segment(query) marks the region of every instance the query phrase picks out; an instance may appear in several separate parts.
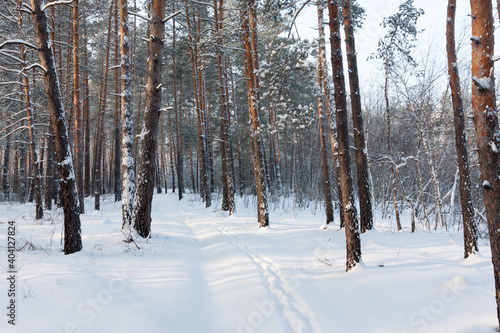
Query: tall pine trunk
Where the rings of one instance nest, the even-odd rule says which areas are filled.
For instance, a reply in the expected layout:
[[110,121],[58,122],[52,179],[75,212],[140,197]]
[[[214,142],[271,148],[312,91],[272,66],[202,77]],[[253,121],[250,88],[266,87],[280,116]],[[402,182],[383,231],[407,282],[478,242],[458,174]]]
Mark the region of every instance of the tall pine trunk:
[[[2,168],[2,182],[4,198],[4,202],[10,202],[10,183],[9,170],[10,156],[11,140],[11,136],[9,133],[6,137],[6,141],[4,151],[4,156]],[[6,127],[8,128],[10,125],[10,115],[7,115]]]
[[172,22],[173,26],[173,43],[172,47],[173,49],[172,53],[173,71],[173,81],[174,105],[175,119],[176,141],[176,146],[177,164],[176,168],[177,172],[178,190],[178,196],[179,200],[183,200],[184,188],[184,163],[183,159],[184,155],[183,148],[183,135],[181,132],[181,126],[182,119],[178,108],[177,79],[176,50],[176,29],[175,20]]
[[[186,11],[188,34],[189,39],[193,85],[195,98],[197,118],[198,138],[198,162],[201,166],[201,183],[200,193],[205,203],[207,208],[211,206],[210,183],[209,185],[208,151],[206,142],[208,138],[206,131],[205,118],[202,107],[202,100],[200,91],[202,88],[200,84],[199,76],[203,74],[199,72],[198,47],[198,43],[200,36],[194,40],[193,35],[195,33],[191,28],[191,20],[188,2],[186,0]],[[193,18],[195,21],[195,15],[193,14]]]
[[222,171],[223,195],[222,210],[228,211],[231,216],[235,211],[234,197],[234,187],[231,169],[230,143],[229,136],[229,101],[227,93],[227,71],[225,59],[224,45],[224,41],[221,35],[224,22],[223,0],[214,0],[215,33],[218,35],[217,40],[217,68],[219,83],[220,120],[221,123],[220,128]]
[[373,217],[369,178],[369,174],[363,121],[357,62],[355,43],[354,30],[352,19],[352,13],[351,0],[343,0],[343,12],[346,48],[350,88],[350,93],[354,133],[355,152],[356,162],[360,212],[360,227],[362,233],[373,228]]
[[497,308],[497,316],[500,325],[500,200],[500,160],[499,156],[500,142],[500,131],[496,109],[493,57],[494,47],[494,34],[492,8],[491,1],[477,0],[471,0],[472,34],[472,75],[474,84],[472,86],[472,104],[477,141],[481,177],[485,208],[489,232],[495,283]]
[[161,100],[161,88],[163,52],[164,26],[163,20],[165,16],[165,10],[166,2],[161,0],[152,0],[150,36],[148,42],[148,51],[146,95],[144,118],[142,131],[140,135],[137,168],[137,190],[135,198],[133,214],[133,222],[134,228],[140,236],[145,238],[149,236],[151,231],[151,210],[154,187],[155,165],[157,142]]
[[334,81],[338,147],[339,162],[342,191],[342,202],[344,211],[347,255],[346,270],[348,271],[354,267],[361,259],[361,248],[357,213],[353,195],[352,180],[350,165],[350,161],[347,106],[344,73],[343,69],[342,54],[340,32],[339,7],[338,0],[329,0],[328,2],[330,33],[331,53],[331,57]]
[[127,0],[119,0],[120,18],[120,47],[121,61],[120,65],[121,69],[121,114],[122,136],[121,148],[122,150],[121,173],[122,181],[122,228],[131,228],[133,206],[135,194],[135,166],[133,152],[133,139],[132,98],[132,83],[130,53],[130,42],[129,40],[130,34],[128,22],[128,4]]
[[91,179],[90,174],[91,170],[90,165],[90,147],[91,143],[90,130],[90,93],[88,69],[87,37],[86,31],[86,27],[85,14],[84,17],[83,39],[84,57],[84,65],[83,78],[85,90],[85,95],[83,101],[83,114],[84,136],[84,177],[84,181],[83,188],[84,196],[90,196],[90,181]]
[[262,137],[260,130],[259,82],[257,73],[259,69],[258,59],[257,38],[257,29],[256,4],[255,0],[248,0],[243,3],[243,20],[242,24],[243,32],[243,44],[245,51],[245,64],[247,80],[248,101],[251,124],[250,122],[250,136],[252,149],[253,167],[256,186],[257,202],[258,222],[261,228],[269,225],[269,219],[266,184],[266,177],[264,167]]
[[324,82],[323,78],[325,74],[324,67],[323,69],[324,64],[322,60],[324,56],[324,34],[323,11],[323,5],[319,2],[317,3],[318,17],[319,43],[318,62],[318,118],[320,142],[320,152],[322,161],[323,179],[323,183],[325,202],[326,224],[328,224],[334,220],[333,207],[331,194],[330,171],[329,169],[326,145],[326,136],[328,131],[324,109],[325,109],[323,87]]
[[59,177],[61,188],[63,203],[64,217],[64,250],[65,254],[70,254],[82,250],[79,200],[74,175],[73,161],[68,134],[68,130],[65,113],[54,60],[54,55],[50,47],[53,43],[50,39],[46,15],[42,8],[43,1],[39,0],[31,0],[32,14],[38,48],[38,52],[41,64],[44,67],[43,76],[49,107],[51,124],[53,128],[58,159]]
[[80,77],[80,61],[79,38],[79,1],[76,0],[72,2],[73,8],[73,71],[73,94],[74,116],[74,144],[75,166],[75,172],[77,188],[80,205],[81,213],[84,213],[84,166],[83,143],[83,120],[81,102]]
[[120,50],[119,23],[120,11],[119,7],[115,14],[115,47],[114,51],[115,63],[114,65],[115,69],[114,77],[115,83],[115,105],[114,132],[113,137],[114,141],[113,145],[114,149],[113,156],[113,190],[116,203],[117,202],[122,200],[122,190],[121,167],[121,148],[122,136],[121,107],[120,88],[121,82],[120,61],[121,57]]
[[108,23],[107,39],[105,55],[105,61],[103,69],[103,75],[104,75],[100,90],[98,114],[98,123],[96,135],[96,142],[94,154],[94,166],[95,164],[94,173],[94,191],[95,199],[94,210],[100,210],[100,196],[102,192],[103,184],[102,185],[103,177],[102,178],[103,170],[103,163],[102,159],[104,154],[103,151],[105,131],[105,117],[107,97],[108,81],[110,50],[111,25],[112,21],[113,13],[117,6],[112,5],[109,12]]
[[465,128],[464,109],[461,91],[460,81],[457,63],[457,58],[455,46],[455,26],[456,0],[448,0],[448,6],[446,36],[447,44],[448,68],[454,113],[455,135],[460,182],[460,198],[463,222],[464,242],[464,257],[466,258],[471,254],[475,253],[478,249],[477,241],[478,233],[475,220],[471,194],[469,162]]
[[[24,97],[27,111],[28,131],[30,145],[30,162],[33,169],[34,192],[36,207],[35,219],[41,219],[43,216],[42,187],[42,178],[40,168],[40,161],[38,160],[37,147],[37,138],[35,130],[35,121],[34,108],[32,102],[30,84],[28,74],[23,67],[21,70],[21,79],[24,90]],[[20,46],[21,59],[25,65],[28,63],[27,54],[27,49],[22,43]],[[18,19],[19,29],[20,27],[22,33],[23,23],[21,12],[19,12]],[[21,6],[21,2],[19,0],[17,5]],[[20,153],[24,155],[24,150]]]

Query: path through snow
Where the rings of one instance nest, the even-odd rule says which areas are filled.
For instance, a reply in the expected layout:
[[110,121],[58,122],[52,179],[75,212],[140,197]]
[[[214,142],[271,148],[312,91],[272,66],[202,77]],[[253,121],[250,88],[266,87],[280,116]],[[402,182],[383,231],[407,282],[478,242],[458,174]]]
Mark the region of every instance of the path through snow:
[[[345,234],[336,224],[322,231],[324,216],[300,210],[295,220],[286,209],[271,211],[271,228],[258,229],[252,202],[246,208],[243,200],[237,200],[237,216],[229,217],[215,208],[205,209],[196,196],[188,195],[179,203],[174,193],[154,196],[152,234],[149,240],[137,240],[139,247],[124,243],[121,231],[120,203],[104,202],[101,211],[82,214],[83,251],[66,257],[60,251],[62,212],[48,212],[42,222],[34,221],[32,205],[0,205],[1,222],[16,220],[18,246],[26,245],[18,252],[17,319],[15,328],[8,325],[5,317],[0,322],[0,332],[83,332],[149,332],[265,333],[396,332],[492,332],[496,324],[492,270],[488,245],[483,242],[480,255],[467,260],[462,259],[462,235],[458,232],[390,232],[390,221],[378,221],[377,230],[362,235],[363,263],[349,273],[345,273]],[[0,269],[6,275],[7,227],[0,222]],[[7,281],[0,278],[0,305],[7,302]],[[409,219],[403,221],[409,228]]]

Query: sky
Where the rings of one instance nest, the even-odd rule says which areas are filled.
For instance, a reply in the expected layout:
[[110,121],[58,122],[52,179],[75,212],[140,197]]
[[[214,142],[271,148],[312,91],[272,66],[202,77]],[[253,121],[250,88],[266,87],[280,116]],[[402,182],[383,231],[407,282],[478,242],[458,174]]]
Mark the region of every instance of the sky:
[[[383,18],[396,13],[403,0],[358,0],[359,4],[366,10],[366,16],[362,29],[356,32],[356,46],[358,54],[358,64],[361,81],[366,84],[374,80],[378,81],[382,74],[380,61],[374,60],[367,60],[370,55],[376,52],[378,40],[385,35],[386,31],[380,26]],[[430,49],[434,57],[442,66],[446,66],[445,35],[447,0],[415,0],[414,5],[418,8],[422,8],[426,13],[418,19],[418,28],[424,31],[419,34],[417,44],[414,52],[426,52]],[[301,38],[310,40],[317,37],[317,11],[315,5],[311,5],[298,16],[297,27]],[[470,24],[470,2],[466,0],[457,0],[456,30],[457,38],[460,32],[465,32],[467,39],[470,33],[467,29],[467,24]],[[470,44],[466,39],[464,45],[469,48]],[[325,20],[327,23],[327,11],[325,10]],[[495,6],[493,15],[497,16]]]

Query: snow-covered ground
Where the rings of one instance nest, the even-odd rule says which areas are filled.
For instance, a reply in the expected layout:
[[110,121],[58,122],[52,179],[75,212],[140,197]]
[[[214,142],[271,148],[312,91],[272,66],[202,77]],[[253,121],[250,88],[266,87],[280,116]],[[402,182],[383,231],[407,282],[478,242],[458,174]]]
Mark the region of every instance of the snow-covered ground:
[[[489,246],[481,240],[480,254],[464,261],[461,233],[454,232],[390,232],[390,222],[378,219],[375,230],[362,235],[363,262],[349,273],[345,273],[345,236],[336,223],[323,231],[323,212],[299,211],[294,219],[289,208],[271,211],[270,228],[258,229],[252,199],[238,201],[236,216],[230,217],[216,209],[206,209],[196,196],[190,195],[178,203],[176,194],[154,195],[152,233],[150,240],[138,240],[136,245],[123,242],[120,203],[104,202],[101,211],[95,213],[91,200],[87,205],[87,213],[82,216],[83,251],[66,257],[61,251],[62,216],[60,211],[47,212],[42,222],[34,221],[34,207],[30,205],[0,205],[0,265],[2,277],[0,281],[1,332],[44,332],[51,333],[74,332],[178,332],[237,333],[266,332],[399,332],[494,332],[497,324],[493,276]],[[15,328],[7,323],[8,289],[7,234],[8,220],[16,223],[17,259],[17,303]]]

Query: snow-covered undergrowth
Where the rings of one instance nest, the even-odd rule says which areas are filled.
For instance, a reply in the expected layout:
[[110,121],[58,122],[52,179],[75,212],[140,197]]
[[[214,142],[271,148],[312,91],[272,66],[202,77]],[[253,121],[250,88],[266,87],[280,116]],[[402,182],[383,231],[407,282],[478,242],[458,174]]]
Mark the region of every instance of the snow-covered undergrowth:
[[[238,201],[236,217],[213,209],[205,209],[196,196],[189,195],[179,203],[175,194],[154,195],[152,233],[150,240],[127,244],[121,231],[121,203],[105,202],[99,212],[93,211],[90,200],[82,219],[83,251],[66,257],[61,251],[62,216],[60,211],[47,212],[43,221],[34,221],[34,207],[30,205],[0,205],[0,237],[1,253],[0,306],[3,310],[0,332],[123,332],[205,332],[209,333],[254,332],[494,332],[497,323],[492,265],[488,245],[482,241],[479,255],[463,260],[462,234],[442,232],[390,232],[390,222],[378,219],[375,230],[362,235],[363,262],[349,273],[345,273],[345,236],[336,223],[324,231],[322,211],[315,215],[301,211],[294,220],[290,212],[272,211],[270,217],[271,227],[259,230],[251,202],[246,209],[242,201]],[[17,261],[17,315],[15,328],[7,323],[8,288],[7,271],[7,221],[16,221]]]

